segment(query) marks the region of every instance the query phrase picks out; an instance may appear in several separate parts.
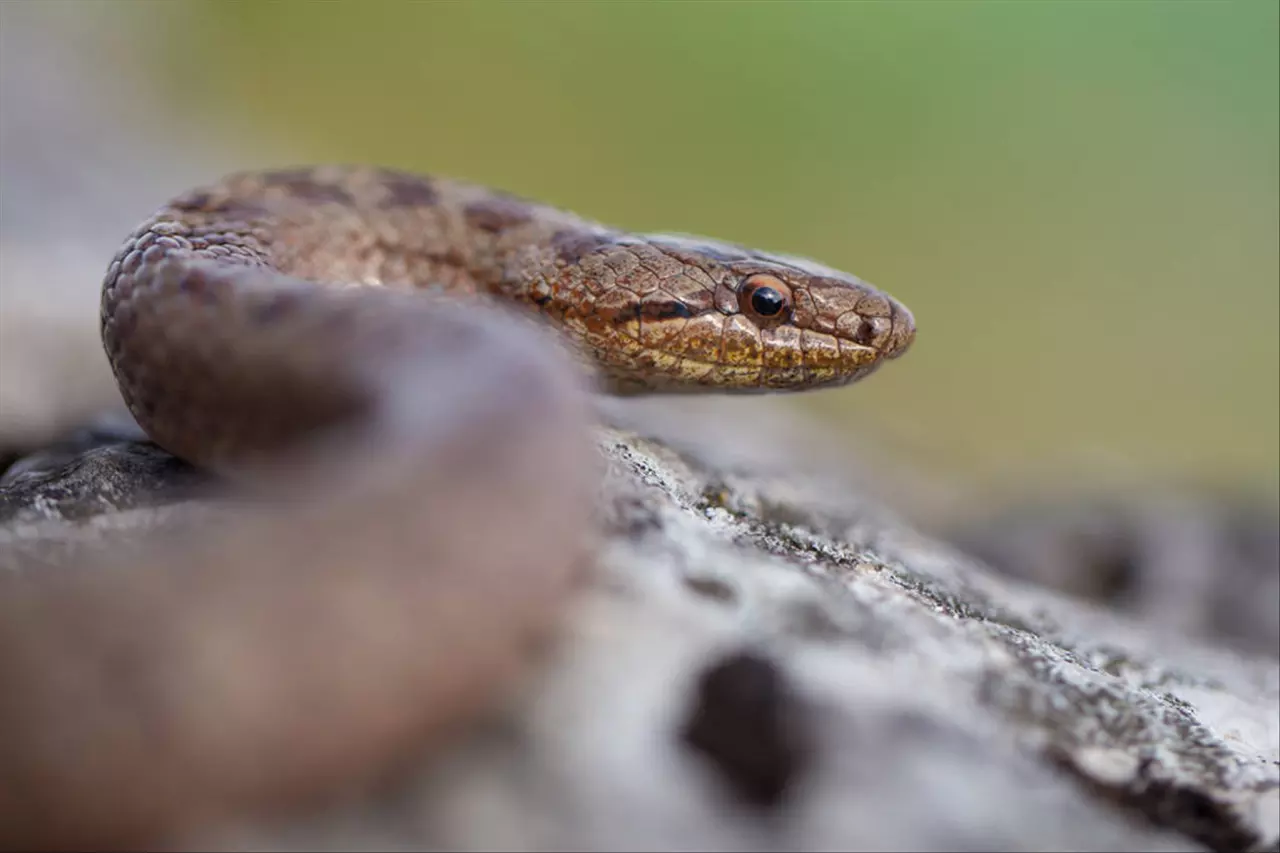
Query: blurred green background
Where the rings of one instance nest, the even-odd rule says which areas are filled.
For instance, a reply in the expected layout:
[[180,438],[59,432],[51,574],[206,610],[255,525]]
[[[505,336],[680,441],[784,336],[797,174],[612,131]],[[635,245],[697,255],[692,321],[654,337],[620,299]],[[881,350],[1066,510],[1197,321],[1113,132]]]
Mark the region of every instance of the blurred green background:
[[[813,257],[876,282],[912,307],[921,329],[914,351],[861,386],[796,398],[796,405],[852,425],[927,465],[977,476],[1020,470],[1116,470],[1276,489],[1280,471],[1279,71],[1276,2],[558,2],[210,2],[197,5],[188,41],[159,40],[154,58],[174,101],[197,123],[231,117],[287,141],[297,161],[372,161],[485,182],[631,229],[691,232]],[[145,16],[142,3],[120,7]]]

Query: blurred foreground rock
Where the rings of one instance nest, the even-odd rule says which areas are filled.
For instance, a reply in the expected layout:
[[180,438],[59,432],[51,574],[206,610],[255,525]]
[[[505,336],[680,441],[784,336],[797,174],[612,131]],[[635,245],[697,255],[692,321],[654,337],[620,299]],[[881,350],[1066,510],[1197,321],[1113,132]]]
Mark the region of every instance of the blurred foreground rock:
[[[1103,524],[1053,511],[1040,518],[1000,516],[955,538],[1013,575],[1130,608],[1126,616],[996,574],[988,565],[923,535],[881,506],[894,483],[825,452],[762,399],[607,407],[599,446],[610,464],[598,512],[606,534],[588,586],[550,661],[515,702],[429,762],[407,756],[379,792],[336,791],[332,808],[193,836],[188,846],[245,849],[551,849],[1276,850],[1280,832],[1280,676],[1266,639],[1277,614],[1266,516],[1254,558],[1213,550],[1256,539],[1201,537],[1173,555],[1198,567],[1170,603],[1159,563],[1129,558],[1175,544],[1196,525],[1117,527],[1118,512],[1102,511]],[[276,160],[242,127],[211,137],[209,125],[163,113],[151,81],[131,59],[137,45],[181,26],[182,6],[150,7],[143,30],[104,4],[0,4],[0,178],[0,571],[56,571],[108,546],[130,544],[150,530],[197,525],[217,510],[206,479],[111,421],[67,433],[119,399],[96,338],[97,289],[118,239],[162,198],[231,168]],[[1087,580],[1057,560],[1059,533],[1082,527],[1129,547],[1102,553]],[[1215,636],[1259,652],[1257,657],[1215,644]],[[1218,570],[1242,566],[1231,583]]]
[[[189,843],[239,849],[885,849],[1266,850],[1280,839],[1280,676],[1274,661],[1215,648],[994,574],[988,567],[921,536],[836,477],[808,475],[765,420],[734,436],[728,416],[712,431],[716,403],[605,404],[599,447],[610,464],[598,514],[606,534],[589,585],[552,656],[518,700],[429,761],[405,761],[378,792],[336,792],[333,808],[199,834]],[[96,440],[12,467],[0,491],[0,565],[7,570],[50,570],[110,541],[127,541],[143,529],[183,523],[211,510],[194,472],[124,433],[100,430]]]

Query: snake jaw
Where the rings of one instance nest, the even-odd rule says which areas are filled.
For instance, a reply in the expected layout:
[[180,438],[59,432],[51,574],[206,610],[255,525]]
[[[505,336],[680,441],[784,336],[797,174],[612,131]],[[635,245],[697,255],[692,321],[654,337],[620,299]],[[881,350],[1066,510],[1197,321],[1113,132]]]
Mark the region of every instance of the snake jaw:
[[[683,237],[619,235],[613,240],[597,239],[588,250],[544,273],[546,283],[537,289],[551,296],[538,304],[544,313],[574,337],[613,393],[692,392],[749,393],[802,390],[843,385],[862,379],[887,361],[903,355],[914,339],[914,318],[902,304],[858,278],[805,260],[754,252],[726,244]],[[751,298],[761,287],[771,291],[761,304]]]
[[559,322],[579,344],[613,393],[676,393],[713,391],[732,394],[829,388],[858,381],[907,351],[914,338],[914,319],[904,306],[868,286],[834,282],[809,281],[792,287],[795,301],[785,320],[762,323],[719,297],[726,284],[717,287],[717,293],[676,299],[667,291],[652,291],[642,297],[629,290],[611,289],[570,311],[559,315]]
[[[761,372],[754,382],[757,387],[725,390],[802,390],[837,387],[865,378],[886,362],[904,355],[915,339],[914,317],[903,304],[859,278],[804,260],[753,252],[748,259],[729,264],[715,301],[722,310],[740,308],[731,315],[752,326],[762,345]],[[736,294],[763,278],[776,280],[791,301],[786,318],[754,318]]]

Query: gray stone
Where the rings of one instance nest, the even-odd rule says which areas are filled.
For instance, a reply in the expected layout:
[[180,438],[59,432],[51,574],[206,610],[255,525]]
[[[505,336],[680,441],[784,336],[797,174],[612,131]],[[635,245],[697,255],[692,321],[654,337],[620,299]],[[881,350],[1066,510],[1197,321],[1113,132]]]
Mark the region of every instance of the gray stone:
[[[319,812],[233,826],[195,842],[239,849],[891,849],[1264,850],[1280,839],[1280,679],[1274,661],[1215,647],[993,572],[985,565],[919,533],[832,474],[815,476],[757,430],[752,440],[727,417],[717,430],[693,429],[676,404],[601,408],[613,426],[601,428],[599,443],[608,465],[598,517],[603,533],[592,579],[550,661],[504,712],[378,791]],[[116,441],[87,450],[31,481],[0,487],[14,519],[43,505],[41,548],[55,547],[58,524],[82,537],[86,518],[107,519],[103,493],[140,495],[188,485],[182,466],[166,467],[150,446]],[[32,540],[13,519],[0,532],[0,564],[32,559]],[[160,512],[133,496],[127,516]],[[189,495],[166,510],[209,508]]]

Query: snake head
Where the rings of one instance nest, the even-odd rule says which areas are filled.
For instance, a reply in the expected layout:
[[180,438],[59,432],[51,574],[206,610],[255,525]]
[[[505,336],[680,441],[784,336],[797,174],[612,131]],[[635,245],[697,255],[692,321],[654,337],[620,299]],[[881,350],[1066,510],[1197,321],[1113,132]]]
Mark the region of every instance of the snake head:
[[915,337],[915,320],[903,304],[856,277],[798,258],[762,253],[706,239],[667,235],[576,234],[563,238],[554,273],[541,279],[539,304],[584,346],[609,389],[616,393],[706,391],[738,393],[809,389],[844,385],[862,378],[907,351]]

